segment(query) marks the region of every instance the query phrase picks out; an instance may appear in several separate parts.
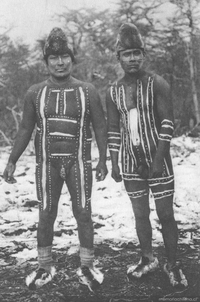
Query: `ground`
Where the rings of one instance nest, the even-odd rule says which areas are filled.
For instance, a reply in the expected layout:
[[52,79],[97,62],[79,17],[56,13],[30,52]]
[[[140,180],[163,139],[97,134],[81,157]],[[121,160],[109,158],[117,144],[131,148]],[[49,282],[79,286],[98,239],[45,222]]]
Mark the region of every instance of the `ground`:
[[[98,183],[94,181],[93,200],[93,217],[95,233],[95,257],[96,265],[103,271],[105,278],[103,284],[95,293],[90,292],[86,286],[79,284],[76,274],[79,263],[77,232],[76,223],[72,215],[69,195],[66,189],[63,189],[57,221],[55,225],[55,232],[53,250],[53,257],[57,273],[52,283],[45,286],[35,291],[30,291],[25,285],[25,277],[37,267],[36,237],[38,206],[34,191],[34,156],[29,152],[19,161],[19,167],[16,171],[17,185],[7,185],[0,177],[0,302],[100,302],[159,301],[200,301],[199,251],[200,237],[199,233],[200,193],[199,179],[200,173],[200,140],[183,137],[172,140],[172,154],[176,179],[176,193],[174,203],[175,216],[179,226],[179,236],[178,257],[182,262],[189,284],[188,288],[172,289],[162,269],[165,262],[165,253],[159,223],[157,219],[153,202],[151,202],[151,217],[153,232],[153,242],[154,254],[159,258],[159,269],[139,280],[127,281],[126,272],[129,265],[137,263],[140,257],[140,250],[134,228],[134,219],[130,203],[122,183],[114,183],[109,174],[104,182]],[[1,150],[0,151],[0,175],[2,174],[10,150]],[[93,161],[95,167],[97,154]],[[110,171],[110,162],[108,166]]]
[[185,299],[189,297],[193,299],[189,301],[197,301],[200,294],[200,283],[199,276],[198,261],[196,257],[198,252],[197,248],[192,249],[187,245],[179,245],[178,255],[181,259],[184,265],[184,270],[189,281],[189,288],[174,289],[168,284],[168,280],[163,272],[162,267],[165,259],[165,255],[163,246],[158,247],[154,251],[160,262],[160,266],[157,271],[146,276],[139,280],[128,281],[126,275],[127,265],[128,265],[138,260],[139,251],[138,247],[132,244],[124,245],[123,249],[119,251],[115,251],[109,247],[109,244],[103,243],[95,246],[96,256],[98,263],[105,275],[104,281],[100,288],[97,292],[91,293],[86,286],[79,284],[76,275],[76,270],[79,263],[79,258],[77,253],[69,256],[63,251],[55,252],[53,256],[57,270],[57,274],[52,283],[48,284],[36,291],[31,291],[27,289],[24,279],[27,273],[31,272],[36,266],[30,263],[20,266],[13,261],[8,253],[1,249],[1,255],[9,264],[9,266],[1,269],[0,282],[1,293],[0,294],[0,301],[5,302],[30,302],[34,301],[49,302],[103,302],[154,301],[187,301]]

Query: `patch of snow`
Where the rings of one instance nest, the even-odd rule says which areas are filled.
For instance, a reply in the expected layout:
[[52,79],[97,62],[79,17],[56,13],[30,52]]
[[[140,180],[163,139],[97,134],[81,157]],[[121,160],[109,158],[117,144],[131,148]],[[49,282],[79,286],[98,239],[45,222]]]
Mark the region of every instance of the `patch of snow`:
[[[25,261],[36,257],[36,229],[38,221],[38,206],[30,207],[24,207],[25,201],[36,201],[35,176],[35,157],[26,152],[20,159],[15,174],[18,183],[11,185],[6,183],[0,178],[0,247],[5,248],[6,246],[14,251],[17,246],[13,242],[20,244],[21,242],[26,246],[22,252],[15,253],[15,257],[21,259],[24,257]],[[199,182],[200,178],[200,140],[182,136],[183,137],[173,138],[171,144],[171,151],[175,175],[175,192],[174,205],[175,217],[179,223],[179,231],[186,232],[179,240],[179,242],[191,243],[195,237],[199,238],[200,188]],[[109,160],[107,164],[109,172],[105,180],[101,182],[95,181],[95,172],[93,173],[92,210],[92,216],[94,223],[94,243],[97,244],[107,240],[113,243],[113,248],[120,248],[120,244],[131,242],[138,246],[138,241],[135,229],[135,223],[132,206],[124,187],[123,182],[117,183],[111,178],[111,163]],[[66,186],[64,185],[59,203],[58,214],[55,224],[54,230],[59,233],[54,237],[53,246],[53,250],[67,250],[68,255],[69,254],[78,252],[79,244],[76,221],[73,216],[71,200]],[[163,243],[162,235],[152,196],[151,195],[150,202],[151,216],[150,216],[153,232],[153,245],[156,246]],[[0,148],[0,173],[2,174],[11,149]],[[94,143],[92,152],[93,156],[93,167],[95,167],[98,161],[98,151]],[[20,228],[25,230],[20,235],[3,235],[3,232],[7,231],[11,234],[16,228],[16,233]],[[34,250],[32,254],[30,249]]]

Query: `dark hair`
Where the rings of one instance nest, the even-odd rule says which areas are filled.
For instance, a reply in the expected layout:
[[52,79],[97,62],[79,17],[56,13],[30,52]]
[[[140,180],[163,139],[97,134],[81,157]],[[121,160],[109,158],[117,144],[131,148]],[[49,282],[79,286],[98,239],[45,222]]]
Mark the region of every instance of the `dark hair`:
[[[116,54],[117,59],[119,60],[120,56],[120,52],[124,50],[119,50],[121,51],[117,51]],[[139,48],[137,49],[141,49],[143,53],[144,56],[146,56],[146,52],[144,48]],[[127,48],[127,50],[128,50],[128,49]],[[131,50],[131,49],[130,48],[130,50]]]
[[54,27],[56,28],[53,28],[48,37],[44,45],[43,52],[43,57],[47,64],[48,62],[48,56],[51,55],[57,55],[55,56],[66,54],[66,53],[69,54],[73,62],[75,61],[73,52],[72,51],[68,44],[68,41],[66,36],[62,29],[60,28]]
[[48,57],[51,55],[57,55],[55,56],[66,54],[66,53],[70,55],[71,58],[73,63],[75,63],[75,58],[73,53],[71,49],[67,48],[65,52],[54,52],[48,53],[48,52],[44,54],[43,53],[43,58],[47,65],[48,63]]

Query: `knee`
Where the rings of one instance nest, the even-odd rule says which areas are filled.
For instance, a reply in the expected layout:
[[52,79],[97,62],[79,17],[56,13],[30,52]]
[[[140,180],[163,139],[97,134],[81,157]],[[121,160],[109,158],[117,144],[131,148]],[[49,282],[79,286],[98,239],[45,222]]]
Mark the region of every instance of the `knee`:
[[144,222],[145,224],[145,221],[149,220],[149,215],[147,214],[142,213],[138,213],[136,214],[135,212],[135,218],[136,222]]
[[157,211],[157,214],[161,224],[167,223],[171,223],[175,222],[174,214],[173,211]]
[[57,215],[57,211],[52,211],[52,210],[50,211],[40,211],[39,216],[39,224],[42,226],[49,225],[53,225],[55,221]]
[[78,224],[87,224],[92,222],[91,215],[90,211],[89,211],[85,209],[83,209],[76,211],[74,214],[74,215],[76,219]]
[[149,225],[149,213],[145,213],[141,211],[136,211],[138,212],[134,212],[136,227],[136,229]]
[[143,208],[139,207],[133,206],[133,210],[134,214],[136,220],[144,220],[149,219],[150,211],[149,207],[141,207]]
[[132,206],[134,214],[136,220],[144,220],[149,219],[150,212],[149,201],[148,197],[149,196],[145,195],[138,198],[131,199]]

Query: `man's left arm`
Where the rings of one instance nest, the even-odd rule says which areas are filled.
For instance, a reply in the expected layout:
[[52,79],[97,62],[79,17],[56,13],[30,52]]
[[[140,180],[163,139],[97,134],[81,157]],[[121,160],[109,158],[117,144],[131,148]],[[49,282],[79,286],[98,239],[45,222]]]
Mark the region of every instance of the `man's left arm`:
[[174,127],[173,106],[170,92],[170,88],[167,82],[160,76],[156,75],[154,81],[154,92],[155,104],[155,108],[160,124],[159,138],[157,151],[153,160],[152,167],[150,173],[150,177],[158,177],[162,176],[163,171],[164,159],[169,152],[170,148],[170,142],[172,138]]
[[106,122],[102,105],[100,97],[93,85],[92,84],[89,88],[89,96],[90,102],[91,118],[92,124],[99,152],[99,161],[96,168],[96,178],[99,182],[100,181],[104,180],[108,172],[107,169],[106,165],[107,143],[107,131]]

